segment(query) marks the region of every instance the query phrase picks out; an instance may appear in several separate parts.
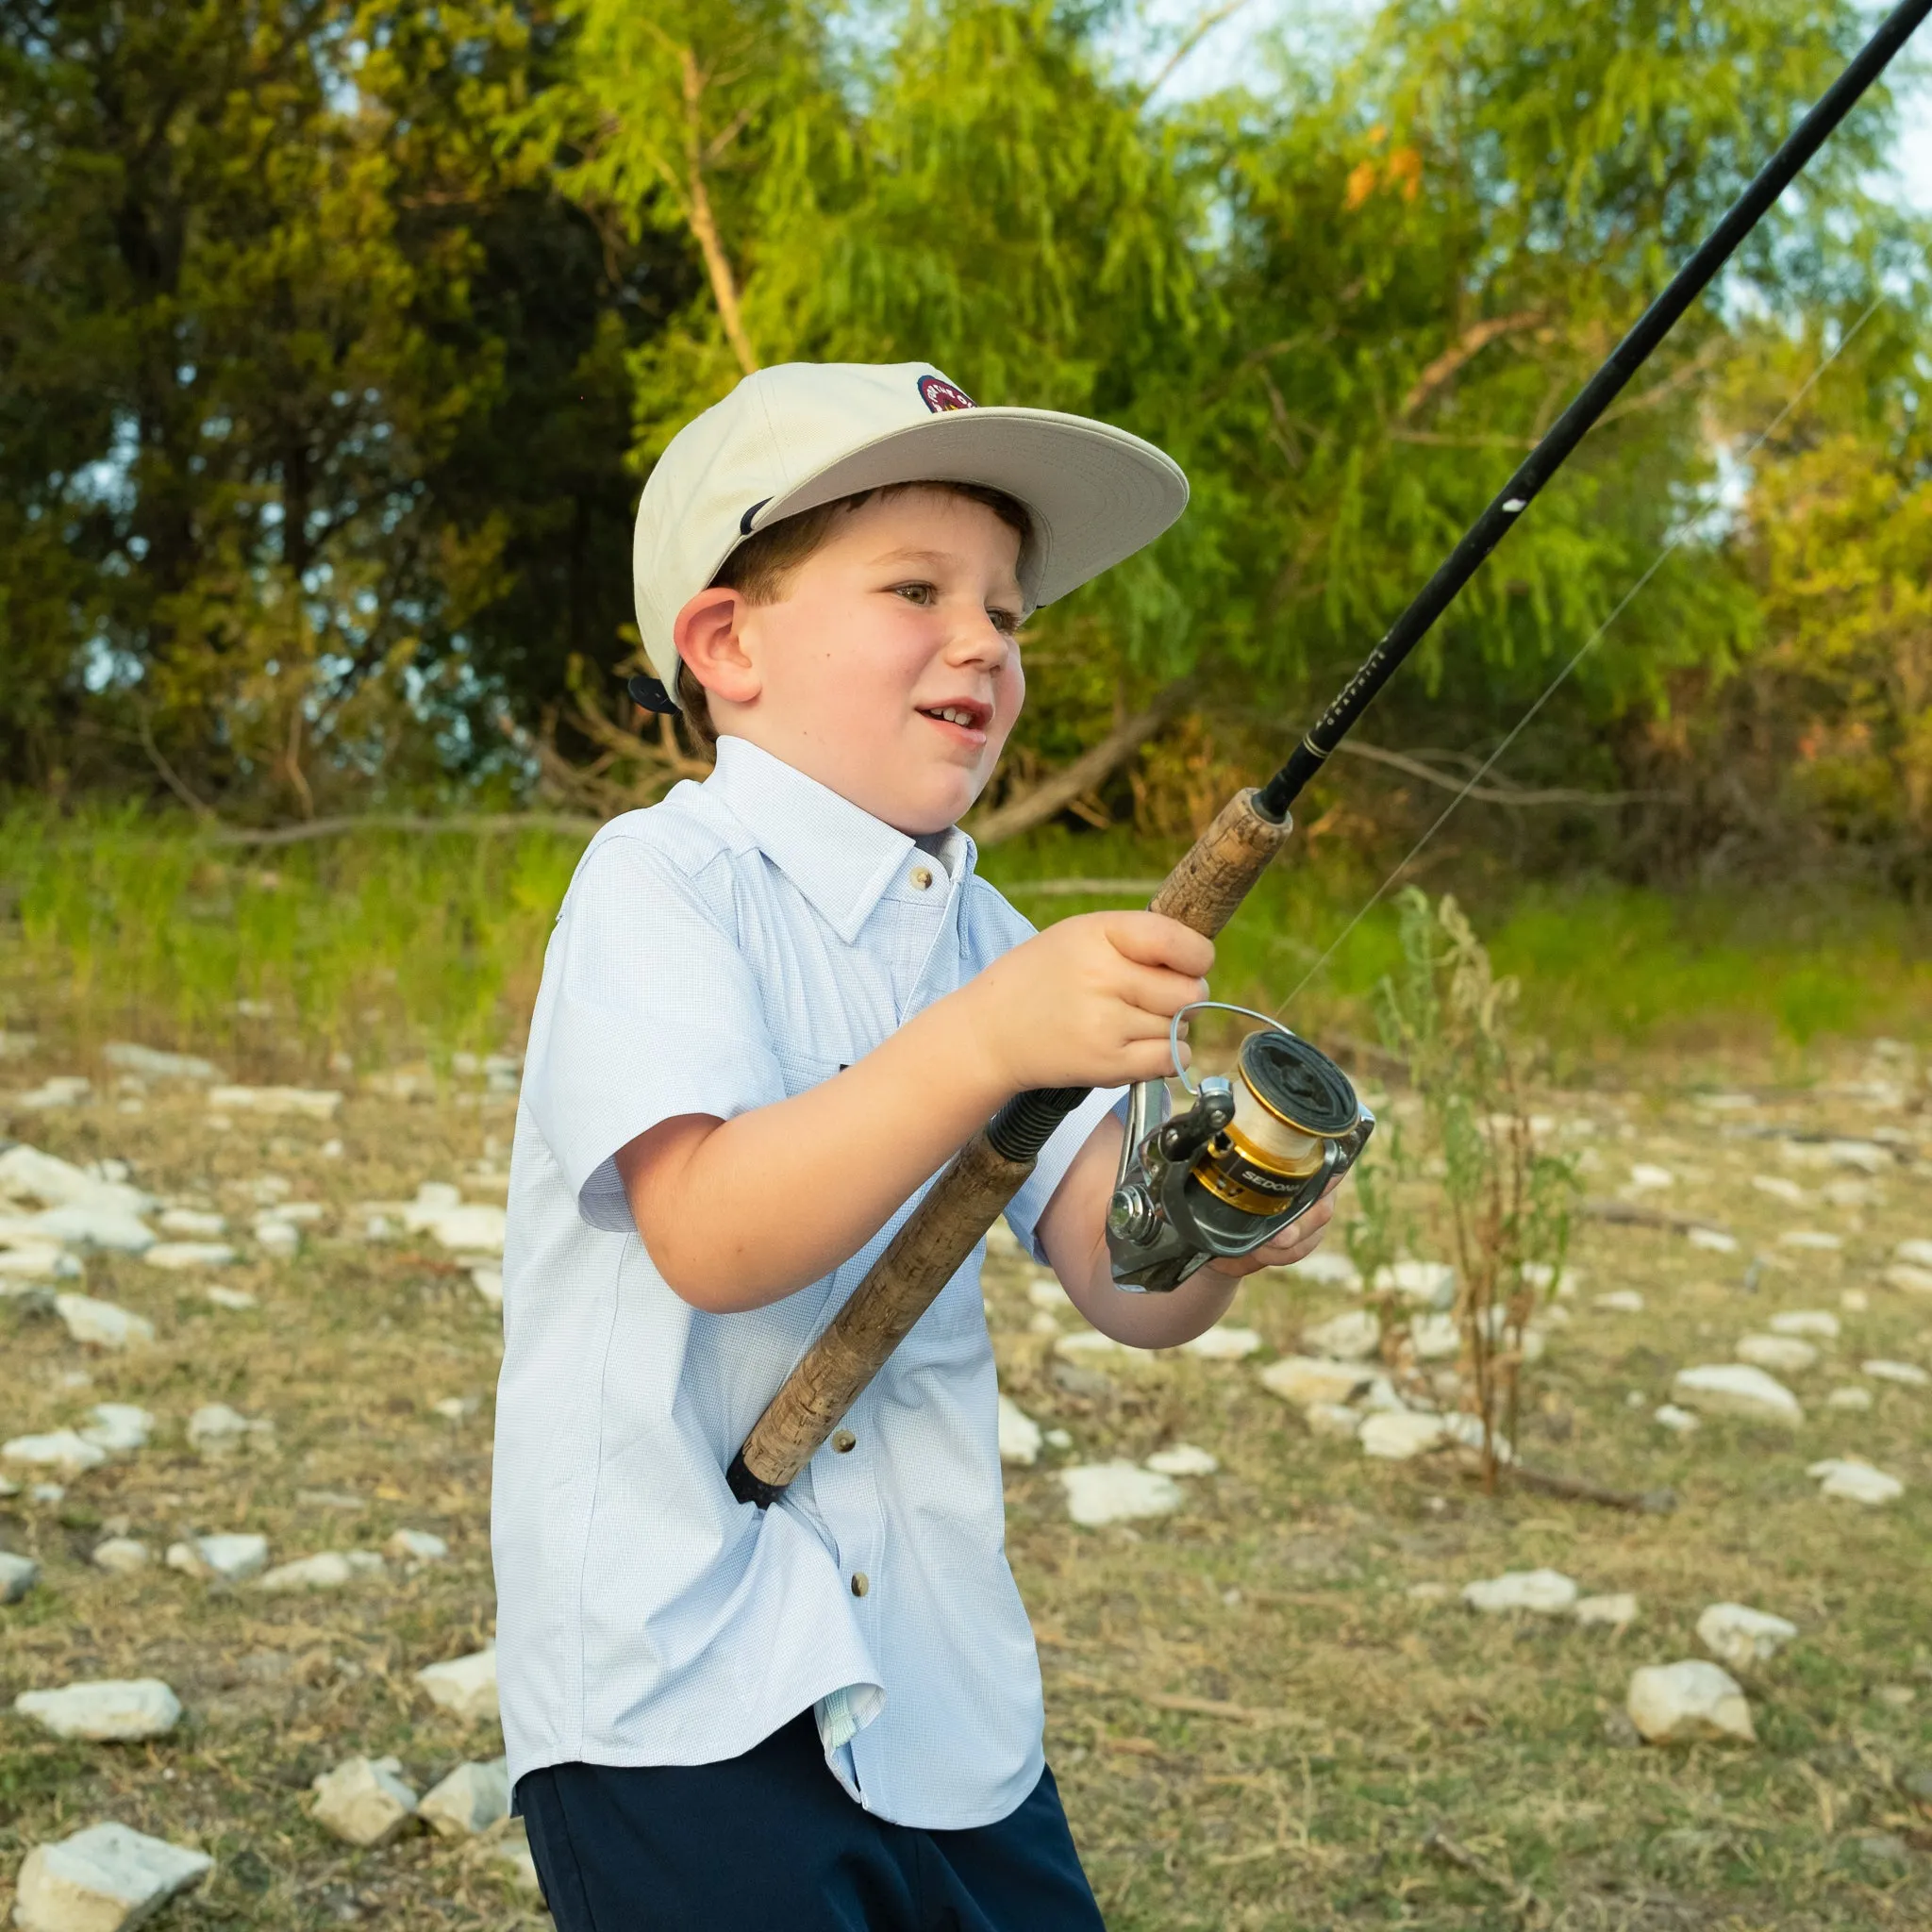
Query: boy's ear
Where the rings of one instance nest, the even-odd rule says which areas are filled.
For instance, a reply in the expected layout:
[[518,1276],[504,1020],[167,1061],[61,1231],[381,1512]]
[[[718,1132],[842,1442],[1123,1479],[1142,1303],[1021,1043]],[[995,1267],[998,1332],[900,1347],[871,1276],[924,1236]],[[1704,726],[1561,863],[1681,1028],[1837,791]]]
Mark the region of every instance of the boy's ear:
[[709,695],[735,704],[748,704],[758,695],[762,683],[739,634],[740,618],[746,606],[741,591],[715,585],[698,592],[682,607],[674,624],[674,643],[681,658]]

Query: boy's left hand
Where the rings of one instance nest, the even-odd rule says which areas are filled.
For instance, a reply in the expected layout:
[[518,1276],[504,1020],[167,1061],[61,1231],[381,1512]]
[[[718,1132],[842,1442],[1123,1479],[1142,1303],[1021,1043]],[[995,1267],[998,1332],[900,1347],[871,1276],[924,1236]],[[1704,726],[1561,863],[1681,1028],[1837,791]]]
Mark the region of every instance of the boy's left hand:
[[1333,1217],[1333,1193],[1345,1176],[1338,1176],[1307,1213],[1263,1245],[1241,1257],[1219,1258],[1208,1262],[1208,1269],[1236,1279],[1266,1268],[1294,1265],[1312,1254],[1319,1245]]

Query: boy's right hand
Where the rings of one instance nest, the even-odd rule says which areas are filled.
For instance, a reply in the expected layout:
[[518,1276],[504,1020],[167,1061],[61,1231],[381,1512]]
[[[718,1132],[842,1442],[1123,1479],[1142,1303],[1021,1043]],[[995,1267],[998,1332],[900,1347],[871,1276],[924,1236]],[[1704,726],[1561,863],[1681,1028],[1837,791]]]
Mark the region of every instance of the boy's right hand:
[[1176,1072],[1169,1047],[1170,1022],[1184,1006],[1208,996],[1205,977],[1214,959],[1213,941],[1171,918],[1146,911],[1108,911],[1064,919],[1004,955],[972,980],[960,995],[975,1005],[974,1035],[1011,1091],[1048,1087],[1107,1087],[1163,1077]]

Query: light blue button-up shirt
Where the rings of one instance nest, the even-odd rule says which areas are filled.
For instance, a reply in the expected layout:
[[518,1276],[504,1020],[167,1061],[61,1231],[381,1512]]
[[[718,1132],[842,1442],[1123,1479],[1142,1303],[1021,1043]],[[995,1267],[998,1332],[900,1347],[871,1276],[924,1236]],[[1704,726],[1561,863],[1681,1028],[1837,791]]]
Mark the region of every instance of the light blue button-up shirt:
[[[600,828],[579,863],[550,940],[530,1037],[512,1157],[492,1508],[500,1696],[511,1779],[547,1764],[686,1765],[739,1756],[807,1707],[818,1707],[828,1764],[858,1802],[890,1820],[928,1828],[968,1828],[1003,1819],[1031,1791],[1042,1769],[1042,1695],[1029,1625],[1006,1559],[994,1369],[974,1255],[952,1279],[845,1420],[855,1446],[822,1449],[780,1503],[765,1513],[732,1499],[723,1471],[789,1370],[865,1274],[912,1204],[835,1273],[761,1310],[715,1316],[693,1308],[667,1287],[639,1238],[611,1157],[658,1122],[687,1113],[728,1118],[800,1092],[856,1061],[911,1016],[1030,935],[1033,928],[975,874],[973,841],[958,830],[917,842],[743,740],[723,739],[715,774]],[[1118,1096],[1101,1091],[1060,1127],[1007,1215],[1024,1247],[1076,1151]]]

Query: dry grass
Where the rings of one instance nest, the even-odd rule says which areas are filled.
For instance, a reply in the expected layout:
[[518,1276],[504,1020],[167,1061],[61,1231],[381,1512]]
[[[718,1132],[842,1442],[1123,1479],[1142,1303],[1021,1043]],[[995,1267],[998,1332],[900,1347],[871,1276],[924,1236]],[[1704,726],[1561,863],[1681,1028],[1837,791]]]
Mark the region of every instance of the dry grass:
[[[1880,1286],[1877,1266],[1898,1238],[1932,1234],[1932,1118],[1887,1114],[1926,1142],[1866,1211],[1787,1208],[1747,1187],[1777,1156],[1663,1094],[1673,1070],[1656,1066],[1659,1093],[1547,1095],[1538,1105],[1600,1121],[1592,1191],[1610,1192],[1632,1158],[1659,1159],[1684,1175],[1667,1205],[1721,1218],[1745,1243],[1735,1258],[1700,1253],[1668,1233],[1587,1224],[1575,1260],[1585,1278],[1540,1371],[1527,1457],[1627,1489],[1674,1488],[1675,1514],[1629,1516],[1523,1492],[1489,1499],[1445,1466],[1372,1464],[1351,1446],[1317,1440],[1241,1365],[1108,1356],[1067,1381],[1012,1267],[989,1273],[989,1309],[1006,1387],[1075,1447],[1009,1480],[1011,1555],[1041,1639],[1053,1762],[1114,1932],[1239,1927],[1910,1928],[1932,1924],[1932,1817],[1901,1791],[1900,1773],[1932,1765],[1932,1627],[1924,1599],[1932,1497],[1932,1392],[1879,1386],[1869,1415],[1827,1412],[1822,1393],[1874,1354],[1932,1362],[1932,1304]],[[20,1689],[88,1676],[162,1675],[189,1709],[177,1733],[150,1747],[67,1746],[0,1715],[0,1910],[25,1848],[106,1816],[212,1851],[218,1871],[169,1921],[290,1932],[356,1921],[406,1929],[547,1924],[491,1866],[435,1839],[357,1854],[307,1817],[308,1779],[344,1755],[395,1753],[417,1788],[498,1741],[429,1707],[410,1679],[424,1663],[473,1650],[492,1627],[487,1512],[497,1318],[438,1253],[361,1241],[348,1207],[448,1178],[481,1199],[508,1142],[508,1100],[446,1086],[433,1102],[352,1096],[336,1124],[209,1126],[198,1092],[156,1087],[137,1115],[100,1104],[12,1119],[12,1133],[74,1159],[125,1156],[154,1193],[221,1208],[245,1225],[250,1178],[277,1172],[330,1211],[293,1262],[243,1261],[221,1277],[261,1297],[258,1312],[223,1312],[200,1298],[204,1282],[114,1257],[90,1260],[88,1290],[151,1317],[158,1342],[130,1355],[87,1355],[26,1301],[0,1302],[0,1434],[75,1424],[98,1400],[138,1401],[161,1418],[153,1447],[72,1483],[60,1506],[0,1503],[0,1541],[42,1561],[38,1590],[0,1616],[0,1707]],[[1761,1745],[1660,1752],[1618,1742],[1615,1717],[1635,1664],[1694,1655],[1698,1610],[1728,1597],[1789,1614],[1804,1635],[1749,1683]],[[276,1560],[425,1527],[450,1540],[449,1562],[308,1598],[208,1588],[171,1572],[104,1575],[86,1555],[116,1518],[157,1550],[185,1533],[245,1527],[267,1533]],[[1837,1307],[1847,1288],[1871,1299],[1800,1387],[1812,1417],[1796,1436],[1715,1421],[1684,1443],[1648,1420],[1678,1365],[1728,1357],[1734,1338],[1778,1307]],[[1148,1453],[1168,1441],[1195,1441],[1223,1459],[1179,1515],[1130,1530],[1070,1528],[1052,1464]],[[1624,1634],[1473,1618],[1452,1596],[1470,1578],[1542,1564],[1642,1599],[1641,1620]],[[1804,1464],[1854,1447],[1908,1482],[1903,1503],[1875,1512],[1819,1499]],[[274,1451],[208,1461],[184,1445],[188,1411],[212,1399],[275,1422]],[[1238,1311],[1278,1351],[1345,1297],[1264,1276]],[[1842,1130],[1869,1124],[1857,1100],[1813,1092],[1764,1114]],[[1806,1222],[1845,1234],[1842,1256],[1776,1255],[1776,1230]],[[1598,1312],[1592,1294],[1640,1287],[1645,1314]],[[1868,1833],[1907,1841],[1902,1864],[1869,1856]],[[429,1405],[475,1394],[476,1415],[453,1424]],[[1744,1267],[1757,1247],[1774,1257],[1747,1291]],[[63,1067],[9,1067],[21,1086]]]

